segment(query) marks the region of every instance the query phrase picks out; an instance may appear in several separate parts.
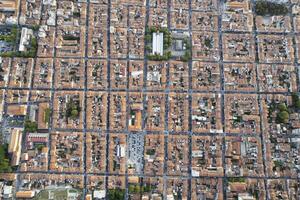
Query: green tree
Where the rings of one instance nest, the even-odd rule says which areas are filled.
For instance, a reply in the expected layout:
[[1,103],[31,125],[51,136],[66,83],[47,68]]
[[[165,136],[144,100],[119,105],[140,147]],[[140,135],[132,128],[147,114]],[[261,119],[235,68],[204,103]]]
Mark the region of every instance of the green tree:
[[2,145],[0,145],[0,173],[7,172],[12,172],[12,169],[10,165],[10,161],[8,157],[8,145],[6,144]]
[[35,147],[39,150],[37,151],[42,151],[42,150],[44,146],[43,144],[40,144]]
[[300,101],[299,97],[296,93],[292,93],[292,98],[293,108],[299,110],[300,108]]
[[69,117],[73,119],[76,119],[78,117],[81,110],[80,105],[79,107],[79,102],[76,102],[71,99],[67,104],[66,115],[67,118],[69,118]]
[[155,149],[147,149],[146,154],[151,156],[152,155],[156,154],[155,153]]
[[257,15],[261,15],[263,16],[267,15],[271,16],[278,15],[284,15],[288,14],[288,9],[286,5],[287,4],[282,3],[270,2],[271,1],[262,0],[258,0],[255,5],[255,8]]
[[284,111],[288,111],[287,107],[285,103],[280,103],[278,106],[278,108],[281,112]]
[[188,62],[190,60],[192,56],[191,57],[191,52],[188,50],[184,52],[186,53],[182,56],[181,57],[181,61],[186,62]]
[[300,100],[299,100],[297,101],[296,101],[294,105],[295,109],[299,110],[300,108]]
[[278,160],[274,161],[274,166],[275,168],[279,168],[281,172],[282,171],[286,168],[285,167],[284,162],[282,161],[276,161]]
[[71,118],[76,119],[77,118],[79,114],[78,110],[74,109],[71,111]]
[[206,47],[211,48],[212,48],[212,43],[210,42],[212,42],[210,38],[205,38],[205,42],[204,42]]
[[149,34],[147,34],[145,35],[145,39],[147,42],[151,42],[152,38],[153,37]]
[[125,197],[125,190],[121,189],[109,189],[108,194],[108,199],[111,200],[123,200]]
[[288,123],[289,119],[289,113],[286,111],[282,111],[278,113],[277,118],[277,122],[282,123]]
[[245,182],[245,178],[243,177],[229,177],[228,180],[230,182]]
[[28,120],[25,120],[24,126],[25,132],[36,132],[38,128],[38,126],[36,122],[33,122],[27,119]]
[[10,34],[8,35],[0,35],[0,40],[1,40],[5,41],[9,43],[13,43],[16,42],[18,34],[19,34],[19,29],[17,27],[13,27],[11,30]]

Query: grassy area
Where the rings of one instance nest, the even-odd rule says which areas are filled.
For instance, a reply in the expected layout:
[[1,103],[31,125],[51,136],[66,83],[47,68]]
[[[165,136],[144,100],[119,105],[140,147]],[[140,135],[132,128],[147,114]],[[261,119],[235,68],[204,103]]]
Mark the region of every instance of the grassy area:
[[55,191],[51,191],[48,193],[54,197],[54,199],[67,199],[68,194],[68,190],[57,190]]
[[[32,37],[29,45],[27,51],[22,52],[15,50],[17,51],[12,51],[2,52],[1,51],[0,56],[5,57],[21,57],[32,58],[36,56],[38,45],[37,39],[36,37]],[[21,34],[20,28],[16,27],[13,27],[11,30],[11,34],[7,35],[0,35],[0,40],[10,43],[14,45],[15,45],[16,42],[19,43],[20,34]],[[35,30],[38,28],[34,26],[33,25],[32,29]]]
[[5,172],[8,173],[6,172],[11,172],[13,171],[10,165],[10,160],[8,154],[8,144],[3,144],[5,145],[0,145],[0,171],[1,173]]
[[43,190],[33,199],[36,200],[47,200],[51,198],[51,199],[60,200],[67,200],[68,194],[69,193],[78,193],[80,196],[80,191],[79,191],[75,189],[45,189],[47,190]]
[[49,123],[50,119],[50,116],[51,112],[50,108],[46,108],[44,114],[44,123]]
[[48,200],[49,198],[49,191],[48,190],[44,190],[42,191],[37,195],[35,199],[38,200]]
[[109,189],[108,192],[108,199],[111,200],[123,200],[125,196],[125,190],[123,189]]
[[19,29],[16,27],[12,27],[11,32],[9,35],[0,35],[0,40],[10,43],[15,43],[20,33]]

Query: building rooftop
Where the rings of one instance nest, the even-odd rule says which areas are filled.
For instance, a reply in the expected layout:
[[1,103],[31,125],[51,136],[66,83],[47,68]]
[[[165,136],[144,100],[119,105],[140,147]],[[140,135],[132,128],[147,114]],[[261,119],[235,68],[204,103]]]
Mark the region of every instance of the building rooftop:
[[102,200],[107,199],[157,200],[168,199],[229,199],[298,199],[300,170],[300,95],[299,91],[300,43],[300,0],[272,0],[274,7],[265,17],[259,8],[259,1],[249,0],[51,0],[0,0],[0,156],[4,154],[5,159],[0,160],[0,199],[14,199],[18,195],[37,197],[52,194],[54,199],[73,198]]
[[155,32],[153,32],[152,37],[152,54],[157,54],[162,56],[163,54],[163,33]]

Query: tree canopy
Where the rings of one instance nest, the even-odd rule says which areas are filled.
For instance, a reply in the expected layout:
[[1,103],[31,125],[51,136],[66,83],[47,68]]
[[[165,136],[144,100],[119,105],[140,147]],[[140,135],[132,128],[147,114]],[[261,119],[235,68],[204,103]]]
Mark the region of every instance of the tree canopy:
[[5,172],[12,172],[12,169],[10,165],[10,161],[8,155],[8,145],[6,144],[2,145],[0,145],[0,173]]
[[268,16],[280,15],[284,15],[288,14],[288,10],[287,6],[283,3],[277,3],[264,0],[260,0],[256,2],[255,7],[255,8],[257,15]]

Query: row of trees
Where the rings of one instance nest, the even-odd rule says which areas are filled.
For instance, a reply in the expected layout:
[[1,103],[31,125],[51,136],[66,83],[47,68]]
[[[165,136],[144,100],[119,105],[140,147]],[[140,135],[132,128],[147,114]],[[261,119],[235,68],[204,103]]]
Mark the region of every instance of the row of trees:
[[152,188],[150,184],[144,185],[146,186],[142,186],[135,184],[130,184],[128,188],[129,192],[132,193],[136,193],[134,194],[139,193],[150,192]]
[[125,190],[123,189],[109,189],[108,192],[108,199],[113,200],[117,200],[124,199],[125,197]]
[[255,9],[257,14],[259,15],[266,16],[283,15],[284,15],[288,14],[288,10],[287,6],[283,3],[269,2],[271,1],[262,0],[258,0],[255,5]]
[[8,144],[2,144],[4,145],[0,145],[0,173],[7,172],[5,173],[9,172],[12,172],[12,167],[10,165],[10,160],[8,154]]
[[163,53],[165,54],[161,56],[162,55],[154,54],[148,54],[147,57],[149,60],[157,60],[155,61],[169,60],[171,57],[171,52],[165,52],[167,53]]
[[300,110],[300,100],[299,96],[295,93],[293,93],[292,96],[292,107],[296,110]]

